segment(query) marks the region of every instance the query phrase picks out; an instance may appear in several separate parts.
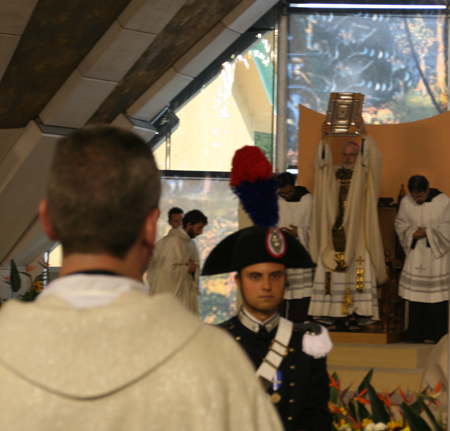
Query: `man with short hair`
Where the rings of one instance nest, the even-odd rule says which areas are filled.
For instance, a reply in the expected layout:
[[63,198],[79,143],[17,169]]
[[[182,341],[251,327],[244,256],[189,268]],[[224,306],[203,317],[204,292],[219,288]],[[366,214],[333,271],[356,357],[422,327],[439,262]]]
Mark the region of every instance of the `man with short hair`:
[[448,331],[448,298],[450,263],[450,198],[436,188],[429,188],[428,180],[424,176],[414,175],[409,179],[408,186],[410,193],[401,200],[399,211],[396,218],[395,227],[406,256],[399,283],[399,295],[408,302],[409,310],[408,326],[406,332],[406,337],[408,341],[419,343],[437,343]]
[[204,226],[207,225],[207,218],[200,210],[193,210],[186,213],[183,218],[183,226],[176,229],[171,229],[167,235],[156,243],[154,254],[151,260],[147,273],[147,280],[150,287],[150,294],[155,295],[160,293],[169,292],[173,294],[184,306],[195,314],[199,315],[198,295],[200,295],[200,290],[199,269],[200,261],[197,246],[194,240],[198,235],[202,234]]
[[[278,309],[282,301],[286,282],[286,268],[306,268],[314,266],[307,252],[295,238],[275,228],[254,226],[237,232],[227,237],[213,249],[204,264],[202,275],[211,275],[237,271],[235,279],[242,296],[243,304],[237,316],[220,325],[234,336],[247,353],[255,366],[256,374],[261,380],[281,417],[286,431],[331,431],[332,421],[328,406],[329,396],[329,383],[325,358],[332,346],[325,328],[315,324],[295,324],[279,316]],[[315,334],[310,336],[304,332]]]
[[41,204],[39,211],[44,229],[52,240],[60,240],[63,247],[63,261],[60,276],[43,291],[34,303],[25,303],[12,300],[2,305],[0,316],[0,400],[2,407],[0,429],[14,431],[24,430],[45,431],[58,429],[91,431],[170,430],[281,430],[281,423],[254,376],[251,364],[233,342],[219,330],[204,325],[168,294],[149,298],[141,279],[154,246],[160,189],[160,177],[150,148],[137,136],[128,132],[104,126],[96,126],[77,131],[58,142],[51,169],[47,197]]
[[172,229],[176,229],[180,227],[182,225],[183,215],[183,211],[181,208],[177,207],[172,207],[168,212],[168,223],[171,227]]
[[371,323],[379,319],[377,287],[386,281],[386,269],[378,217],[377,208],[381,176],[381,155],[374,140],[367,134],[363,119],[358,117],[356,124],[361,138],[360,142],[347,142],[342,149],[342,167],[333,166],[332,154],[327,141],[327,123],[322,128],[323,135],[315,156],[315,188],[313,218],[310,245],[311,257],[317,264],[310,306],[308,314],[325,323],[332,324],[330,329],[358,331],[362,328],[358,325]]
[[[309,238],[313,205],[313,198],[306,188],[301,186],[295,186],[295,176],[289,172],[285,172],[278,175],[277,179],[279,184],[278,193],[279,220],[277,226],[282,230],[292,235],[309,251]],[[313,283],[313,276],[314,272],[312,268],[290,268],[286,270],[288,285],[285,290],[284,297],[286,300],[286,317],[297,323],[301,323],[307,319],[309,306]]]

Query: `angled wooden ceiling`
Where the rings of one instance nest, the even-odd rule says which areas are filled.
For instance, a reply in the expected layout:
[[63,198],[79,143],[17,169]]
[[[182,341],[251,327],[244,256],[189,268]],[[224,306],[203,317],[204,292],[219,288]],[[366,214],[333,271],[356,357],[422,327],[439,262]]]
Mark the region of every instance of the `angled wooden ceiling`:
[[43,238],[37,219],[37,204],[44,195],[47,169],[54,143],[63,131],[97,123],[116,124],[136,131],[145,137],[147,132],[135,126],[137,121],[149,121],[279,0],[13,0],[0,0],[0,234],[0,265],[9,263],[9,259],[14,258],[20,263],[27,263],[48,245]]

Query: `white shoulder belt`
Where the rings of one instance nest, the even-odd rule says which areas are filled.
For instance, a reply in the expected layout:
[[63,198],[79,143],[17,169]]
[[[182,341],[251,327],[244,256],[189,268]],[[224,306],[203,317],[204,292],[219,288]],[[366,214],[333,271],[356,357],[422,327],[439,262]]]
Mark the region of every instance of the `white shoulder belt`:
[[283,318],[280,318],[276,334],[266,355],[256,373],[257,377],[261,377],[271,382],[275,376],[283,360],[287,356],[289,343],[293,332],[293,322]]

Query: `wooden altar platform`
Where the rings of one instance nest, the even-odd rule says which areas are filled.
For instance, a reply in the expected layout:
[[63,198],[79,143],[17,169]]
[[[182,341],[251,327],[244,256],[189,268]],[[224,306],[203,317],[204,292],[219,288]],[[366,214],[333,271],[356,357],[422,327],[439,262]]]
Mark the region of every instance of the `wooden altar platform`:
[[434,346],[426,344],[413,344],[395,341],[397,337],[401,339],[401,334],[361,333],[330,333],[334,346],[327,359],[328,373],[337,372],[341,381],[341,389],[348,388],[355,391],[367,373],[373,368],[374,370],[372,382],[377,392],[387,391],[391,392],[400,387],[404,391],[420,391],[423,368]]
[[403,334],[399,333],[390,333],[368,332],[330,332],[330,336],[334,344],[335,343],[344,343],[367,344],[385,344],[400,343],[404,341]]

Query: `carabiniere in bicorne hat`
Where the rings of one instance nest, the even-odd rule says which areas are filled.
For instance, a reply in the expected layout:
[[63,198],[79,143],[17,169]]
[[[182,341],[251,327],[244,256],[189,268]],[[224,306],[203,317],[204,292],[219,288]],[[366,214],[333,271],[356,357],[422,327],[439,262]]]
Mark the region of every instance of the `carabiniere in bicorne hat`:
[[308,253],[299,241],[289,234],[282,231],[275,227],[278,220],[278,200],[277,196],[278,184],[270,163],[259,148],[254,146],[246,146],[236,151],[234,158],[233,157],[230,185],[233,191],[239,198],[244,209],[253,221],[255,225],[232,234],[220,242],[212,251],[207,258],[203,266],[202,275],[211,275],[236,271],[251,265],[259,263],[270,262],[283,264],[287,268],[310,268],[315,266]]

